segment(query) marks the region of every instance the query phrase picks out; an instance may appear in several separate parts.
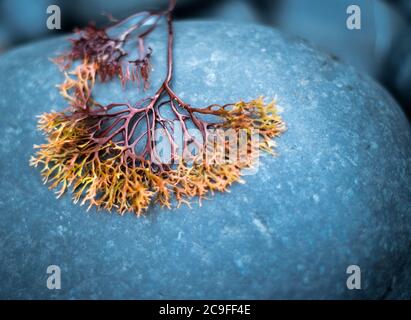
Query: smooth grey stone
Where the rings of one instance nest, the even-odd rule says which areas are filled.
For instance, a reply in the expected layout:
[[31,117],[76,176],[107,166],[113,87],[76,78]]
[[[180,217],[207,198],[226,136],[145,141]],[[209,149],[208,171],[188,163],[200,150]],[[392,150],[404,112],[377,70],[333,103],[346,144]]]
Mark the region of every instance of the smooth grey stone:
[[[90,211],[72,203],[69,194],[58,200],[42,183],[39,170],[27,165],[33,152],[32,145],[44,142],[44,137],[36,129],[36,116],[44,112],[63,109],[66,105],[55,87],[64,77],[48,59],[66,48],[66,42],[59,38],[19,48],[0,56],[0,153],[0,213],[0,298],[107,298],[143,299],[152,298],[231,298],[355,299],[364,298],[404,298],[411,292],[411,286],[399,284],[397,280],[406,278],[410,267],[411,239],[411,132],[410,125],[400,108],[381,86],[354,69],[316,50],[304,41],[286,36],[271,28],[210,22],[180,22],[175,24],[175,73],[173,87],[180,97],[195,106],[249,100],[263,95],[270,99],[276,96],[289,130],[278,139],[278,157],[262,157],[257,174],[245,176],[246,184],[235,184],[229,193],[213,195],[200,207],[194,203],[192,209],[184,207],[172,211],[153,206],[145,218]],[[96,99],[103,101],[133,100],[156,90],[165,74],[165,31],[160,27],[149,39],[153,52],[151,89],[145,93],[128,86],[124,94],[115,83],[96,91]],[[350,264],[361,267],[362,290],[348,290],[346,269]],[[57,265],[61,268],[62,290],[49,290],[46,285],[48,265]]]

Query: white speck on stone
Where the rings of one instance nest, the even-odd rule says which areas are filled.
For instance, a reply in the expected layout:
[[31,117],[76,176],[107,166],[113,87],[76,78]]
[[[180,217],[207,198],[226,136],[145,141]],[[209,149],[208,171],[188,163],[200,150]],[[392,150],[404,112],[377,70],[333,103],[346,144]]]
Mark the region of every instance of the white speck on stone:
[[214,63],[218,62],[223,61],[225,60],[224,56],[224,52],[222,51],[215,51],[211,54],[210,61]]
[[66,228],[61,225],[60,224],[57,228],[57,231],[60,236],[64,236],[63,235],[66,230]]
[[188,67],[192,68],[197,67],[200,63],[200,61],[198,59],[194,58],[190,59],[186,62],[186,63]]
[[207,73],[206,79],[205,82],[208,86],[215,86],[216,77],[215,73]]
[[260,219],[256,218],[254,218],[253,221],[253,223],[261,233],[265,236],[269,236],[269,233],[267,227],[262,223]]
[[378,144],[376,142],[372,141],[370,144],[370,148],[374,150],[377,149],[378,149]]
[[19,127],[11,128],[13,127],[6,127],[5,131],[7,135],[11,135],[16,136],[20,135],[22,133],[22,129]]
[[241,259],[236,259],[235,262],[236,266],[241,269],[242,267],[243,269],[243,263]]

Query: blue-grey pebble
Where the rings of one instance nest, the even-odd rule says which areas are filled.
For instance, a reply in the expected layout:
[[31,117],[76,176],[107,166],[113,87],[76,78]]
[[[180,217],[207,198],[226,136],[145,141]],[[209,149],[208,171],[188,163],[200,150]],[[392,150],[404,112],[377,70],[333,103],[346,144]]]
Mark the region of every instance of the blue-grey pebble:
[[396,97],[398,97],[406,113],[411,117],[411,24],[399,33],[389,55],[386,60],[385,67],[382,74],[384,81],[394,93]]
[[217,20],[227,22],[240,23],[257,23],[261,22],[259,14],[257,8],[259,7],[251,0],[225,0],[216,2],[208,8],[199,12],[199,16],[203,19]]
[[[158,11],[166,9],[169,4],[170,0],[138,0],[140,1],[130,0],[115,1],[109,0],[91,0],[87,1],[77,0],[72,0],[73,4],[70,10],[73,16],[84,24],[93,21],[102,25],[107,25],[107,19],[106,15],[108,14],[112,15],[115,19],[122,19],[130,15],[130,12],[147,11]],[[178,0],[176,7],[177,11],[183,8],[188,4],[199,3],[204,2],[204,0]]]
[[[175,24],[175,74],[173,86],[182,99],[195,106],[248,100],[264,95],[267,99],[276,97],[288,129],[278,140],[278,157],[264,156],[256,173],[244,177],[246,184],[234,184],[230,193],[216,194],[199,206],[169,210],[151,207],[146,217],[138,218],[131,214],[124,216],[86,209],[72,203],[68,195],[58,200],[42,183],[39,170],[28,166],[33,144],[41,144],[45,139],[36,129],[36,116],[44,112],[63,109],[66,105],[55,87],[64,77],[48,59],[66,48],[66,40],[57,38],[22,47],[0,56],[0,253],[0,298],[89,299],[184,299],[218,298],[293,299],[312,299],[409,298],[411,294],[409,274],[411,246],[411,133],[410,124],[397,104],[383,88],[368,77],[316,49],[306,42],[267,27],[211,22],[180,22]],[[114,84],[96,92],[98,100],[134,99],[148,94],[158,86],[165,74],[165,31],[159,27],[148,41],[153,49],[153,71],[150,91],[145,93],[128,86],[124,93]],[[358,265],[361,271],[361,290],[348,290],[346,269],[351,265]],[[47,268],[52,264],[61,268],[61,290],[50,290],[47,286]]]
[[[298,0],[280,0],[278,6],[272,8],[273,24],[283,30],[304,38],[314,43],[324,50],[331,53],[360,70],[366,72],[377,79],[385,66],[384,64],[397,35],[406,24],[404,18],[387,1],[380,1],[358,0],[354,2],[349,0],[336,0],[332,1],[322,0],[313,0],[308,3]],[[351,21],[349,17],[356,17],[357,29],[349,29],[346,23]],[[355,3],[356,11],[350,11],[349,7]],[[352,15],[354,12],[360,15]]]

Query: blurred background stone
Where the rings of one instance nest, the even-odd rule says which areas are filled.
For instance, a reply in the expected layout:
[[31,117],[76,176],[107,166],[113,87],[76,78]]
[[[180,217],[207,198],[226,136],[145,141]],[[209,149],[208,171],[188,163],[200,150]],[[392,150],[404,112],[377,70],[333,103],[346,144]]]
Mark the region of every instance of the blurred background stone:
[[398,35],[390,53],[386,58],[385,65],[382,75],[383,82],[395,95],[404,107],[410,118],[411,114],[411,25],[402,30],[402,32]]
[[360,70],[368,73],[374,77],[378,77],[383,67],[383,63],[390,51],[396,36],[404,26],[405,22],[399,13],[394,10],[383,1],[367,0],[354,1],[361,9],[361,30],[349,30],[346,26],[347,15],[346,8],[354,2],[347,0],[335,0],[331,1],[313,0],[309,2],[298,0],[281,1],[275,12],[274,25],[281,29],[309,40],[317,45],[322,49],[335,55],[345,61],[353,65]]
[[[154,11],[167,8],[169,0],[141,0],[137,1],[133,0],[123,0],[119,1],[107,0],[90,0],[86,1],[82,0],[69,1],[72,3],[71,9],[71,13],[76,24],[80,25],[84,25],[92,21],[96,22],[99,25],[107,24],[107,17],[103,14],[110,14],[117,19],[123,19],[135,12],[149,10],[154,10]],[[190,0],[178,0],[178,10],[183,10],[186,5],[196,1]],[[205,1],[203,0],[196,0],[197,4]]]
[[5,23],[0,22],[0,53],[6,50],[6,48],[10,46],[11,38],[12,37],[9,30],[8,29],[4,24]]
[[411,1],[407,0],[388,0],[389,3],[394,6],[398,8],[398,10],[402,12],[408,19],[411,19]]
[[258,1],[242,0],[226,0],[224,1],[213,1],[205,8],[194,13],[193,17],[197,18],[215,20],[225,21],[229,21],[235,23],[262,23],[262,18]]
[[0,15],[2,24],[9,35],[10,44],[28,41],[44,36],[52,32],[53,31],[47,29],[46,24],[47,17],[46,8],[50,5],[55,4],[62,5],[61,1],[47,0],[38,0],[34,1],[28,0],[2,0],[0,3]]

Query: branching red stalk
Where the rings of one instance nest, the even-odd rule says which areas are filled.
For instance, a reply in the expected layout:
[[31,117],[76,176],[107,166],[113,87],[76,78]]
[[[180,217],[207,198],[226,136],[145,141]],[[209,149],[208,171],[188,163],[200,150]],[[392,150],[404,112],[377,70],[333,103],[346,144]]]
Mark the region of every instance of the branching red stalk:
[[[91,26],[79,33],[79,38],[72,41],[72,50],[57,61],[64,62],[67,69],[74,60],[81,60],[82,64],[69,74],[60,88],[62,95],[71,103],[68,110],[42,115],[39,126],[48,137],[48,143],[38,147],[40,149],[30,163],[36,166],[42,164],[44,180],[50,181],[53,188],[62,185],[58,194],[62,195],[68,186],[72,185],[75,200],[110,209],[114,206],[121,213],[132,210],[138,214],[148,207],[153,196],[163,205],[170,207],[170,193],[174,194],[179,204],[194,196],[204,197],[208,191],[224,191],[234,182],[240,180],[241,169],[252,165],[256,157],[249,138],[246,142],[246,160],[233,163],[214,162],[219,158],[224,160],[230,146],[220,131],[217,135],[223,145],[212,154],[207,154],[207,144],[210,136],[219,129],[245,130],[248,137],[257,129],[262,140],[258,147],[272,153],[273,143],[271,139],[284,131],[285,126],[276,112],[274,102],[266,106],[262,99],[221,105],[213,104],[205,108],[195,108],[186,103],[172,90],[174,33],[173,26],[173,12],[176,1],[170,0],[168,9],[163,12],[148,12],[138,13],[106,29],[99,30]],[[123,84],[129,80],[142,81],[147,87],[150,68],[151,49],[145,46],[146,38],[158,25],[163,16],[167,19],[167,66],[164,81],[153,96],[142,99],[133,105],[126,103],[111,103],[103,106],[93,99],[92,92],[97,76],[103,81],[108,81],[117,75]],[[136,34],[138,59],[124,62],[124,57],[129,56],[124,47],[132,34]],[[163,161],[156,138],[159,129],[168,143],[170,154],[170,161]],[[138,17],[143,18],[116,37],[109,37],[108,32],[129,22]],[[164,117],[160,111],[165,108],[172,112],[171,118]],[[206,121],[202,115],[216,116],[220,121]],[[140,28],[153,18],[153,23],[146,30],[139,32]],[[200,133],[200,138],[191,133],[192,129]],[[134,65],[134,72],[129,71],[129,65]],[[181,131],[182,143],[176,132]]]

